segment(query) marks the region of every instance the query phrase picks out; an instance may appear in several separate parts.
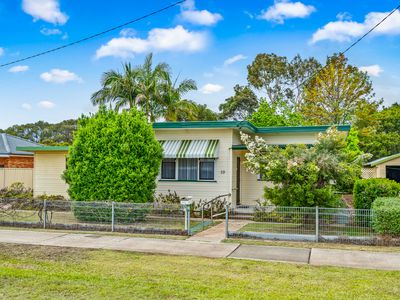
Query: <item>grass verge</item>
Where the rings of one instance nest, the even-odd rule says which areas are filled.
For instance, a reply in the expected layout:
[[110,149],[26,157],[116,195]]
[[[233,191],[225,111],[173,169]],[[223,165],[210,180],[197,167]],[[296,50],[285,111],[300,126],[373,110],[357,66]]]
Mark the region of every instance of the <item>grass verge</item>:
[[329,243],[302,242],[280,241],[266,240],[248,239],[232,238],[223,240],[223,242],[228,243],[236,243],[248,245],[274,246],[285,247],[308,248],[336,249],[347,250],[372,251],[377,252],[400,252],[400,247],[382,246],[369,246],[349,244]]
[[73,249],[69,248],[0,244],[0,297],[4,299],[214,299],[322,299],[397,299],[400,292],[400,272],[390,271],[365,270],[310,266],[253,261],[225,259],[211,259],[194,257],[168,256],[101,250]]

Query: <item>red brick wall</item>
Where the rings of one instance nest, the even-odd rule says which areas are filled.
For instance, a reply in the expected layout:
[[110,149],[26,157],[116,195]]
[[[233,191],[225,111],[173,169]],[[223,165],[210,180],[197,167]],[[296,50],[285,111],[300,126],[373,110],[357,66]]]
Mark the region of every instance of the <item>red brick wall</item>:
[[0,166],[3,165],[4,165],[5,168],[33,168],[33,157],[12,156],[10,157],[4,158],[0,158]]

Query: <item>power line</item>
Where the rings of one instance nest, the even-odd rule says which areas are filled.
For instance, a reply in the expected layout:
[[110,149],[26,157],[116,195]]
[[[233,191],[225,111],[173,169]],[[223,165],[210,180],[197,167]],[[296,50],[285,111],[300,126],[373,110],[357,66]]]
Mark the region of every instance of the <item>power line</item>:
[[98,33],[85,37],[58,47],[54,48],[41,52],[16,60],[5,63],[0,65],[0,68],[13,64],[17,63],[45,55],[49,53],[55,52],[60,50],[83,42],[97,37],[124,27],[133,23],[140,21],[149,17],[155,15],[186,2],[188,0],[181,0],[152,12],[132,20],[119,25],[113,27]]
[[[364,34],[354,42],[343,51],[339,52],[339,55],[343,55],[346,53],[360,42],[367,36],[371,33],[378,27],[387,19],[400,8],[400,4],[396,7],[381,20]],[[306,83],[317,75],[320,71],[326,67],[326,64],[325,66],[320,68],[298,85],[297,85],[296,89],[298,89]]]

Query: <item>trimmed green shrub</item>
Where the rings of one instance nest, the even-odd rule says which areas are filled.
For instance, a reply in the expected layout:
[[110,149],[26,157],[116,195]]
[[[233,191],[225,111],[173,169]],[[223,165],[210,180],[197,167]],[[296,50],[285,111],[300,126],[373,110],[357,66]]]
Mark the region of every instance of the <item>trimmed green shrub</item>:
[[83,116],[78,122],[78,129],[75,134],[73,144],[69,151],[67,165],[67,169],[64,174],[64,178],[69,185],[68,193],[72,200],[79,201],[106,201],[144,203],[153,201],[157,178],[162,157],[162,149],[155,137],[151,124],[148,124],[142,113],[133,108],[128,111],[124,111],[120,113],[100,107],[99,111],[90,117]]
[[372,206],[373,213],[372,224],[373,229],[379,234],[395,236],[400,236],[400,198],[377,198],[374,202]]
[[400,193],[400,184],[392,180],[387,179],[383,178],[375,178],[371,179],[364,179],[356,181],[353,191],[354,207],[357,209],[370,209],[372,204],[376,198],[381,197],[397,197]]

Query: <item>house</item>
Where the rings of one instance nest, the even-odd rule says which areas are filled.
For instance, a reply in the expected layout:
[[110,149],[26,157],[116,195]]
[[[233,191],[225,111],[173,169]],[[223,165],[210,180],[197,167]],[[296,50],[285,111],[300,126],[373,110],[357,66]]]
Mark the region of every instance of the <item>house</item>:
[[[197,122],[161,122],[153,124],[155,135],[163,147],[163,158],[156,191],[157,195],[175,191],[179,196],[191,196],[195,202],[201,199],[211,199],[219,195],[231,194],[230,200],[234,204],[254,204],[256,200],[261,199],[266,182],[259,180],[258,176],[247,171],[243,164],[245,160],[246,147],[242,143],[240,137],[241,131],[253,136],[257,135],[264,138],[268,144],[283,146],[289,144],[312,144],[316,142],[318,134],[327,130],[330,126],[263,127],[257,127],[246,121],[201,121]],[[60,177],[64,169],[68,147],[34,147],[20,149],[35,152],[34,190],[35,194],[57,194],[66,195],[67,186]],[[347,125],[339,125],[337,130],[347,133],[351,127]]]
[[18,147],[34,147],[39,146],[39,144],[14,136],[4,133],[0,133],[0,189],[9,186],[13,183],[18,182],[22,182],[27,187],[32,187],[33,170],[34,162],[34,157],[33,153],[25,151],[17,150]]
[[394,180],[400,183],[400,153],[380,158],[365,164],[362,171],[362,178],[366,179],[369,178],[386,178]]

